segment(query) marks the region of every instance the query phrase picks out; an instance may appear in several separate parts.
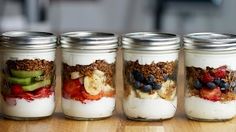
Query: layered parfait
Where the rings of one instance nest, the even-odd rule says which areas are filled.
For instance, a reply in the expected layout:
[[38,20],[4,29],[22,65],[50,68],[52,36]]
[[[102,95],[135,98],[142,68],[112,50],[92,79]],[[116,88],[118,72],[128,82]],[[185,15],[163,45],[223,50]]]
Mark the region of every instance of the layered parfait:
[[65,115],[70,118],[83,119],[91,119],[102,118],[111,116],[115,106],[115,90],[113,82],[113,78],[115,65],[114,63],[108,63],[104,60],[96,60],[92,63],[87,65],[82,65],[78,64],[74,65],[68,65],[67,63],[63,63],[63,73],[62,104],[62,108]]
[[217,120],[232,119],[236,114],[236,96],[235,92],[236,82],[236,71],[232,70],[226,65],[220,65],[222,66],[214,67],[207,66],[204,68],[200,67],[196,67],[190,66],[186,67],[186,75],[187,81],[186,85],[187,85],[185,101],[185,110],[188,117],[194,119]]
[[153,62],[149,64],[140,64],[139,60],[133,61],[125,61],[124,68],[125,71],[124,76],[125,80],[124,85],[124,95],[125,95],[123,103],[123,108],[125,113],[128,118],[138,120],[157,120],[170,118],[174,116],[176,110],[177,104],[176,90],[177,88],[176,78],[177,66],[177,61],[173,61],[159,62],[155,63]]
[[2,70],[3,75],[1,85],[1,91],[2,99],[1,97],[2,105],[2,113],[7,117],[12,117],[10,118],[19,117],[26,118],[45,117],[49,116],[53,113],[55,104],[54,97],[54,61],[48,61],[44,59],[23,59],[21,60],[7,60],[3,69]]

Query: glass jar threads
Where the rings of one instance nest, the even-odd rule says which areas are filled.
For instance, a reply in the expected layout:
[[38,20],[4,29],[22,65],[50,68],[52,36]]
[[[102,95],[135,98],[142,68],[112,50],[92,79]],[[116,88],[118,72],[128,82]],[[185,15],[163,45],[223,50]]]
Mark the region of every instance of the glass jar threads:
[[193,33],[185,36],[184,38],[185,60],[186,77],[185,92],[185,111],[188,118],[196,120],[211,121],[219,121],[231,119],[236,115],[236,96],[235,92],[236,82],[236,63],[235,59],[236,57],[236,35],[229,34],[207,33]]
[[55,94],[54,90],[55,82],[55,69],[54,62],[55,58],[56,40],[56,36],[50,33],[42,32],[17,32],[13,31],[11,32],[7,32],[2,34],[0,39],[1,41],[0,45],[1,47],[1,75],[2,73],[1,82],[1,107],[3,116],[7,118],[19,120],[26,120],[37,119],[50,116],[54,112],[55,104],[54,98]]
[[113,82],[115,75],[115,69],[116,53],[118,45],[117,43],[118,39],[114,34],[107,33],[91,32],[70,32],[61,35],[60,40],[62,49],[63,75],[62,80],[63,84],[62,91],[62,109],[66,117],[73,119],[82,120],[90,120],[106,118],[111,116],[113,111],[115,107],[115,87]]
[[166,119],[173,117],[175,113],[177,105],[177,98],[176,94],[177,86],[177,77],[178,55],[180,46],[179,44],[180,38],[173,34],[162,33],[148,32],[138,32],[134,33],[129,33],[122,36],[122,42],[124,62],[124,90],[123,109],[125,114],[129,119],[138,120],[148,121]]

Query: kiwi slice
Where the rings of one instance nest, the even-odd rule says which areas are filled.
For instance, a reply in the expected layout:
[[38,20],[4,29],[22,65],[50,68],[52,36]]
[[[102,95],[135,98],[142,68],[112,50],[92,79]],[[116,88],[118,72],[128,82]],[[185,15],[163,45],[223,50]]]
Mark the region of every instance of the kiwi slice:
[[22,78],[26,78],[37,77],[43,74],[43,71],[39,70],[35,71],[29,71],[17,70],[11,69],[11,74],[15,77]]
[[19,78],[11,77],[7,77],[7,79],[10,83],[15,84],[25,85],[29,85],[31,82],[31,78]]
[[31,84],[32,85],[22,86],[22,87],[24,91],[33,91],[37,89],[51,84],[51,80],[49,79],[47,80],[45,80]]

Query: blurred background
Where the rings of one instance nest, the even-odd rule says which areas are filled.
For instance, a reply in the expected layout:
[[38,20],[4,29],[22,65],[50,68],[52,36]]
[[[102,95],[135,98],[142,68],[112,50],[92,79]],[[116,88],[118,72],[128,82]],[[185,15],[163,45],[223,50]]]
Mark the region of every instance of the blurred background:
[[193,32],[211,31],[218,32],[236,33],[236,0],[0,0],[0,32],[12,30],[23,30],[46,31],[60,33],[69,31],[86,30],[112,32],[120,33],[138,31],[149,31],[168,32],[182,34]]

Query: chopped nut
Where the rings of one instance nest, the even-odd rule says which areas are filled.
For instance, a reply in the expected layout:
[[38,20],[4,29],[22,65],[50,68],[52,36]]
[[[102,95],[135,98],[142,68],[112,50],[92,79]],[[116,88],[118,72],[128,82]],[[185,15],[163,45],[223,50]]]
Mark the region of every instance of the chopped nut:
[[68,64],[64,63],[63,64],[63,77],[64,79],[68,79],[72,76],[69,75],[73,72],[79,72],[80,76],[92,76],[92,75],[94,71],[98,74],[104,74],[105,72],[106,79],[106,83],[110,85],[111,86],[113,86],[113,77],[115,69],[115,65],[114,63],[110,64],[103,60],[96,60],[95,62],[90,64],[91,65],[81,65],[77,64],[76,66],[69,66]]
[[32,71],[37,70],[41,70],[43,71],[45,76],[51,76],[49,75],[53,74],[54,70],[54,63],[53,61],[49,61],[42,59],[43,60],[39,59],[33,59],[35,60],[29,59],[25,59],[21,60],[8,60],[6,63],[9,71],[11,69],[19,70]]

